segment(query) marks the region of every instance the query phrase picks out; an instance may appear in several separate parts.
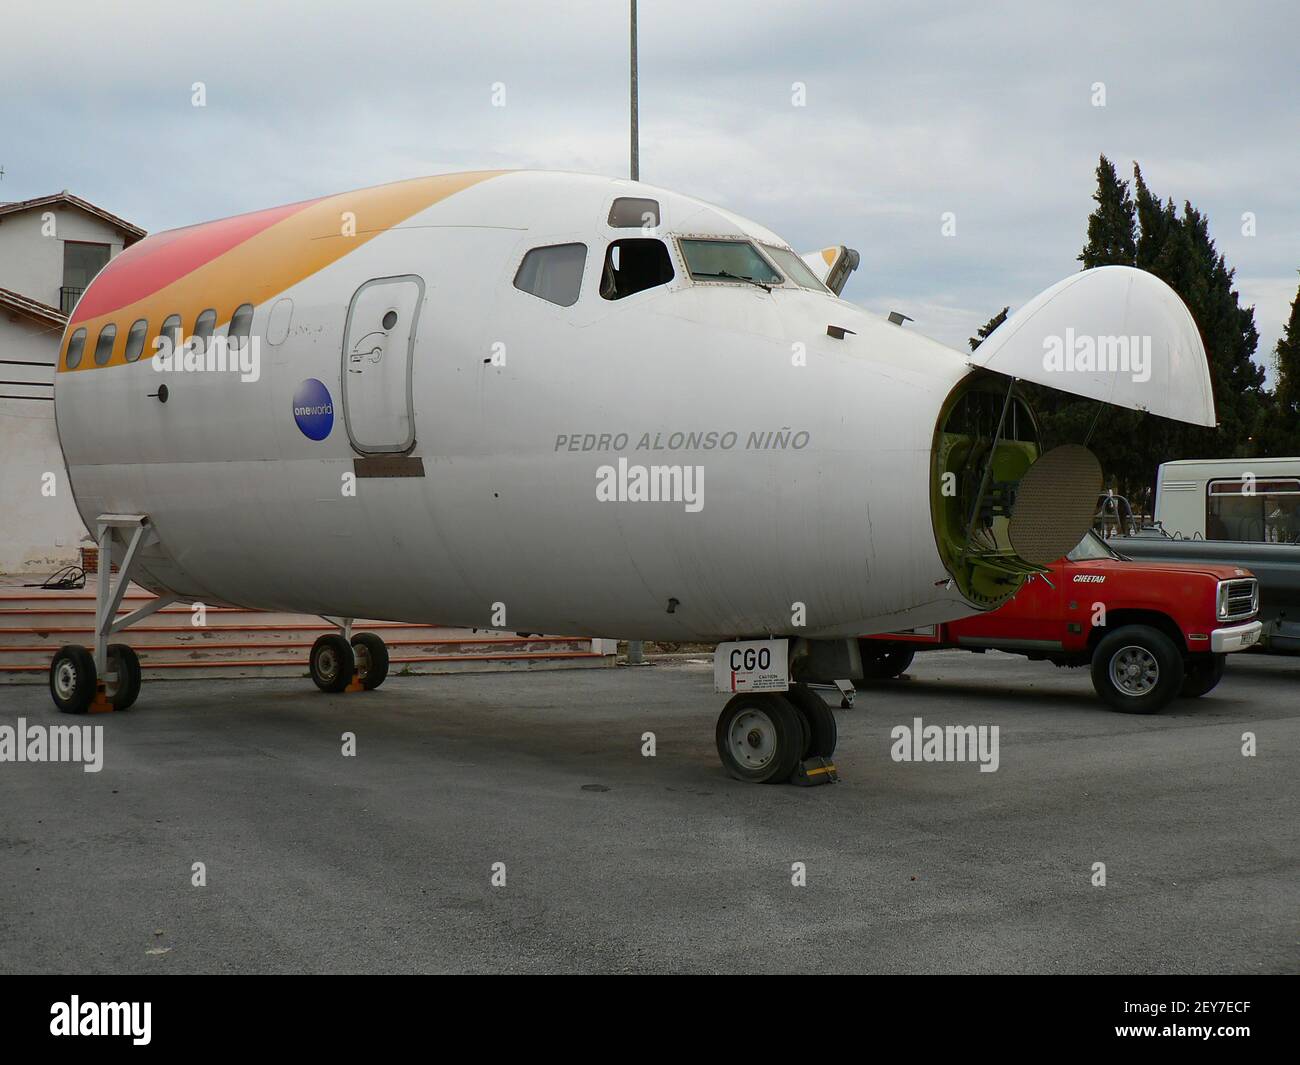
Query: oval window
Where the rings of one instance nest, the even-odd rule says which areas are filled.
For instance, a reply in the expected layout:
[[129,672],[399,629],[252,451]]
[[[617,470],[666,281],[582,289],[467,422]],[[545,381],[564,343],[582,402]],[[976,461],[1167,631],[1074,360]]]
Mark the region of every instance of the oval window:
[[94,360],[97,365],[105,365],[111,357],[116,337],[116,324],[110,323],[103,327],[98,336],[94,352]]
[[383,316],[382,323],[384,330],[391,330],[396,324],[398,319],[397,312],[390,310]]
[[253,316],[253,306],[247,303],[238,307],[232,315],[227,332],[227,337],[233,348],[239,349],[250,335]]
[[159,338],[167,338],[167,343],[163,345],[155,345],[156,353],[165,358],[177,353],[180,349],[182,341],[182,320],[179,314],[173,314],[166,317],[162,324],[160,331]]
[[206,309],[198,315],[195,321],[192,338],[198,341],[196,347],[201,352],[206,352],[208,341],[211,337],[216,323],[216,313],[214,309]]
[[71,335],[65,359],[65,364],[68,369],[75,369],[80,365],[86,340],[86,328],[79,328]]
[[148,329],[147,319],[139,319],[132,324],[127,335],[125,351],[126,362],[136,362],[143,351]]

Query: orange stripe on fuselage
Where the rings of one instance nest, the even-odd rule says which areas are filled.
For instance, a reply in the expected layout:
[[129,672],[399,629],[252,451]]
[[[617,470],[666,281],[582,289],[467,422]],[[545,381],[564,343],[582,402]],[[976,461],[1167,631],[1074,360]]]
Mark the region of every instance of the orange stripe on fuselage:
[[164,232],[140,242],[120,254],[77,304],[70,322],[74,326],[89,318],[107,315],[127,305],[144,299],[284,218],[316,201],[298,203]]
[[[422,178],[350,192],[159,234],[148,238],[113,259],[94,280],[77,307],[61,348],[59,372],[79,372],[100,367],[94,360],[95,342],[101,328],[110,321],[118,327],[113,353],[104,366],[125,364],[125,337],[132,323],[142,318],[148,321],[148,342],[140,360],[147,360],[153,353],[152,342],[167,315],[180,313],[186,337],[192,329],[196,315],[209,307],[216,311],[218,327],[228,322],[235,308],[246,303],[258,306],[431,205],[501,172],[487,171]],[[74,330],[87,329],[84,354],[76,371],[66,367],[66,347]],[[354,216],[355,236],[343,236],[346,213]]]

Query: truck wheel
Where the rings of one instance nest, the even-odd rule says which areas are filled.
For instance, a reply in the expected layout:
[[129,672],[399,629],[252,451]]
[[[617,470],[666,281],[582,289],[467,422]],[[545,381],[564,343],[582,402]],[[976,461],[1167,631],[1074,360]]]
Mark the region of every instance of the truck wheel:
[[732,697],[724,707],[717,722],[716,741],[718,752],[725,769],[733,778],[747,782],[780,783],[789,778],[803,755],[804,734],[798,711],[785,695],[776,693],[743,693]]
[[1205,695],[1215,687],[1222,678],[1225,668],[1226,654],[1201,655],[1193,656],[1186,668],[1186,675],[1179,695],[1186,698],[1195,698]]
[[1172,640],[1158,629],[1143,625],[1122,626],[1101,640],[1093,653],[1091,671],[1094,687],[1098,695],[1114,709],[1124,713],[1149,714],[1157,712],[1180,691],[1184,678],[1183,657]]
[[830,758],[834,753],[837,742],[837,724],[833,711],[816,691],[801,685],[793,685],[787,694],[809,727],[810,739],[805,748],[803,757],[817,757]]
[[900,646],[891,646],[885,645],[883,651],[868,647],[873,641],[861,641],[863,672],[864,679],[891,679],[900,676],[910,666],[916,652],[911,648]]

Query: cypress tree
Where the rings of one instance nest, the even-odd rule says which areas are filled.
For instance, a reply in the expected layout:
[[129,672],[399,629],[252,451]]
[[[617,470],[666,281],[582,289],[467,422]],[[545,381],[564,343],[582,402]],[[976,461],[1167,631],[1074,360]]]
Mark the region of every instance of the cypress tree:
[[1274,350],[1276,378],[1270,407],[1261,418],[1256,439],[1257,453],[1264,456],[1285,457],[1300,455],[1300,289],[1292,303],[1289,318]]

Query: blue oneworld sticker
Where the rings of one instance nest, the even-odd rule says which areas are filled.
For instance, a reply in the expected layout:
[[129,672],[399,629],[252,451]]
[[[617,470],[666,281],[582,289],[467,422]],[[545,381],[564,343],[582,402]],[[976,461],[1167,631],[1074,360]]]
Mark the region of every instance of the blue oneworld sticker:
[[293,398],[293,410],[295,421],[303,434],[313,440],[323,440],[331,433],[334,417],[332,398],[324,383],[316,379],[306,379],[299,386]]

